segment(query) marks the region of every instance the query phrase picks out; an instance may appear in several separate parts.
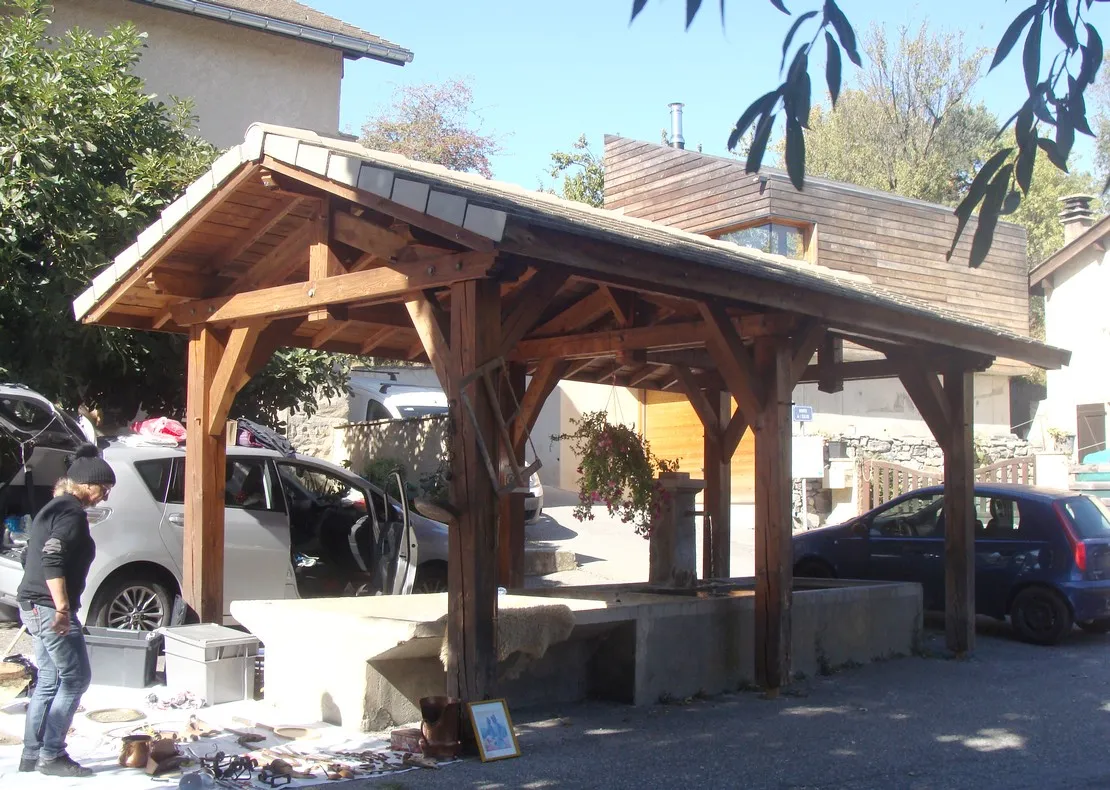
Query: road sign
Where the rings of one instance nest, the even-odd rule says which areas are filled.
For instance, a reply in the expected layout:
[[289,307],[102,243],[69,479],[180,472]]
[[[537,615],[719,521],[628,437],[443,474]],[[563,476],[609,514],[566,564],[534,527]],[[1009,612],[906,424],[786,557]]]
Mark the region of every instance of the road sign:
[[796,422],[808,422],[813,421],[814,411],[812,406],[802,405],[792,405],[792,419]]

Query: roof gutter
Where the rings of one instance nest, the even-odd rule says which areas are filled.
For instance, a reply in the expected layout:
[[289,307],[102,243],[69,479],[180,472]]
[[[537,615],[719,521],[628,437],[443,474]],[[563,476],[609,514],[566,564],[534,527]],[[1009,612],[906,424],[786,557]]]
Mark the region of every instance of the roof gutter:
[[134,2],[195,15],[298,39],[340,50],[344,56],[352,59],[369,58],[403,66],[413,60],[413,53],[407,49],[386,43],[378,44],[364,41],[354,37],[309,26],[229,8],[200,0],[131,0]]

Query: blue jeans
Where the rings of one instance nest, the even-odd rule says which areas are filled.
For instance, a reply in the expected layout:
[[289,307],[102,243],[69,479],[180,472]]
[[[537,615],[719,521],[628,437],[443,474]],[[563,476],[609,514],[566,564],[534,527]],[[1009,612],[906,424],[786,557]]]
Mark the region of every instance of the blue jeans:
[[91,680],[91,669],[82,627],[76,616],[71,614],[70,631],[64,636],[56,634],[51,628],[56,613],[54,609],[40,604],[29,610],[20,608],[21,617],[33,639],[34,654],[38,672],[37,684],[28,705],[22,758],[51,760],[64,753],[66,748],[66,737],[83,694],[89,687]]

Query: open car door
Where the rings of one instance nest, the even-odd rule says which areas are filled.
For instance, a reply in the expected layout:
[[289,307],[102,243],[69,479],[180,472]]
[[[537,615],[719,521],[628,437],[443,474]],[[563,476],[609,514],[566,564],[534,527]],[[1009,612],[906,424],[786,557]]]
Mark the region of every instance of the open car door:
[[[412,591],[418,559],[418,548],[411,522],[409,506],[405,495],[403,481],[399,473],[394,471],[384,492],[387,518],[383,524],[376,525],[375,553],[376,565],[373,576],[376,589],[385,594],[408,594]],[[395,487],[399,497],[395,500],[389,494]]]

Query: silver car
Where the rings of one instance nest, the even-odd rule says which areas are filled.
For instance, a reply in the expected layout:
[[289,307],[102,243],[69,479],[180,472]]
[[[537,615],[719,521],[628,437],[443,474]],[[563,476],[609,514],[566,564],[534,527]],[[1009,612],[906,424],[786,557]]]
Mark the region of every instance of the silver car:
[[[448,546],[447,527],[417,514],[364,479],[335,464],[300,455],[286,456],[272,450],[229,446],[226,469],[224,620],[230,622],[230,603],[235,600],[270,599],[446,590]],[[88,511],[97,550],[82,599],[82,617],[86,624],[149,631],[169,623],[174,600],[182,589],[185,450],[174,447],[134,446],[114,441],[102,453],[117,474],[117,483],[108,501]],[[0,603],[13,605],[22,574],[20,538],[5,534],[0,554]]]

